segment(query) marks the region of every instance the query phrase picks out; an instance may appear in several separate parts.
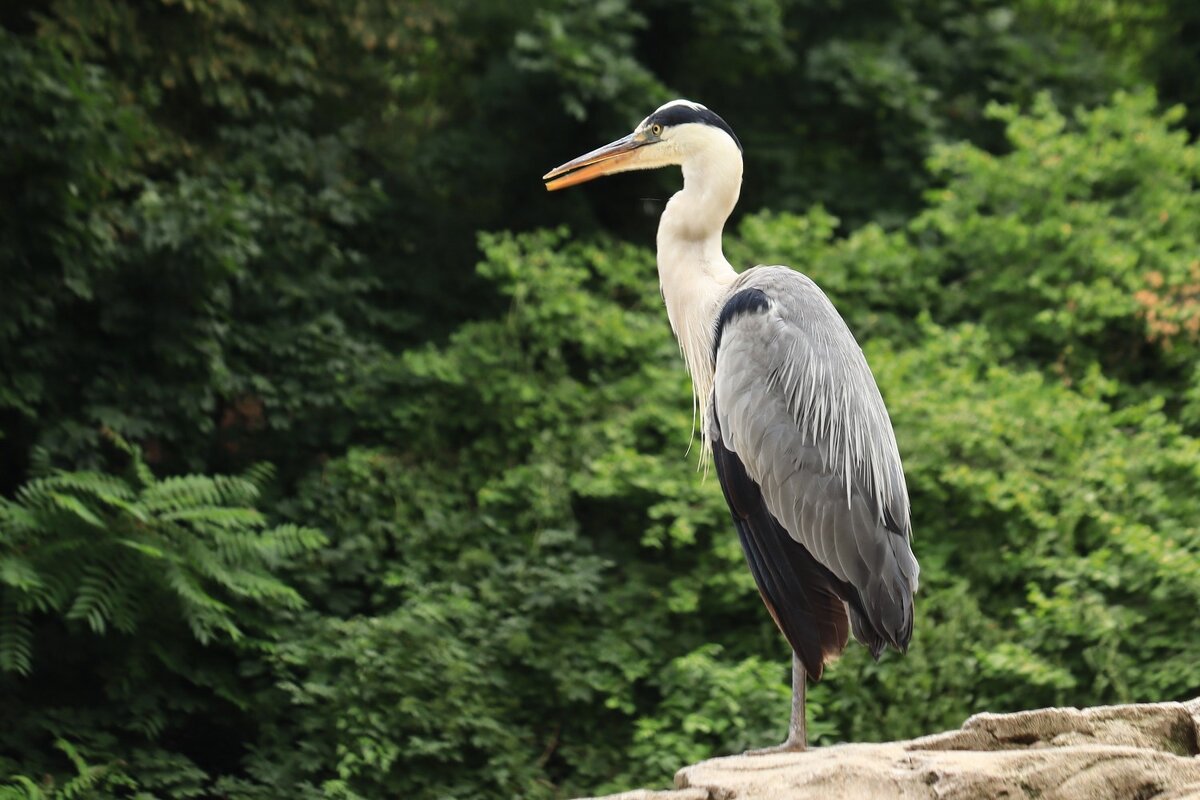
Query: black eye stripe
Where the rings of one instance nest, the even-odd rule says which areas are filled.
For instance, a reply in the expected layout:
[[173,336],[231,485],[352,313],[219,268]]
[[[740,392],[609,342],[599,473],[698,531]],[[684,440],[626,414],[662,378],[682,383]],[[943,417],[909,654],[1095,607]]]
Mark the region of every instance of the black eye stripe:
[[729,125],[719,116],[706,108],[699,108],[686,104],[679,104],[657,111],[648,118],[649,125],[660,124],[664,126],[671,126],[689,123],[707,124],[725,131],[734,140],[741,151],[742,149],[740,142]]

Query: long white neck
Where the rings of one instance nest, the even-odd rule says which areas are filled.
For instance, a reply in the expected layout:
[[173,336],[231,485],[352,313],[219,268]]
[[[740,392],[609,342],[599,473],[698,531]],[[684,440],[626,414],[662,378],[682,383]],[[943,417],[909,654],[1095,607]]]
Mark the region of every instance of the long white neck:
[[693,383],[694,408],[700,419],[703,443],[702,460],[709,450],[707,417],[715,366],[712,349],[720,303],[737,274],[723,254],[721,240],[723,228],[739,197],[742,175],[741,153],[730,139],[727,144],[717,143],[713,149],[683,163],[684,186],[668,203],[661,218],[657,236],[657,261],[661,287],[671,325],[679,344]]

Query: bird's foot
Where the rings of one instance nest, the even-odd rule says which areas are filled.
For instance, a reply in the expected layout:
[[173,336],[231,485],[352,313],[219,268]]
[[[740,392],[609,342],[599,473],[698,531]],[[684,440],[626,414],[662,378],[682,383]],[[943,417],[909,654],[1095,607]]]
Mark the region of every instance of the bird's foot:
[[803,752],[807,750],[807,745],[805,740],[789,738],[787,741],[775,746],[745,751],[743,755],[748,756],[755,756],[785,753],[792,753]]

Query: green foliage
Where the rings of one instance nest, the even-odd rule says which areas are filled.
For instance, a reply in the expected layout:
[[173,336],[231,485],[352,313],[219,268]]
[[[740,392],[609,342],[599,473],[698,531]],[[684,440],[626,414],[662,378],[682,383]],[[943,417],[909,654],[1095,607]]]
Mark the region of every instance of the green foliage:
[[1005,121],[1013,152],[997,158],[963,143],[940,150],[931,163],[947,184],[934,195],[932,207],[914,225],[914,230],[933,239],[927,253],[941,285],[939,318],[980,320],[1017,353],[1045,363],[1059,358],[1066,373],[1078,377],[1079,366],[1099,360],[1111,375],[1136,381],[1148,372],[1162,380],[1172,367],[1190,366],[1200,354],[1200,317],[1188,299],[1200,273],[1200,242],[1194,222],[1200,213],[1200,198],[1193,190],[1200,173],[1200,149],[1175,127],[1183,115],[1181,108],[1155,114],[1153,94],[1117,95],[1112,105],[1079,114],[1070,123],[1043,96],[1026,118],[1010,107],[993,109],[994,116]]
[[[158,748],[161,737],[187,728],[175,715],[246,705],[227,664],[212,670],[217,651],[235,652],[259,631],[260,615],[294,612],[305,606],[299,594],[273,574],[298,556],[321,547],[325,540],[320,531],[288,524],[271,526],[253,506],[272,470],[259,467],[243,477],[190,475],[157,480],[146,465],[139,450],[113,440],[129,462],[124,474],[51,470],[20,487],[13,500],[0,498],[0,671],[0,687],[22,697],[8,706],[8,725],[0,738],[0,766],[44,769],[44,779],[18,778],[6,789],[20,796],[95,797],[118,786],[162,791],[165,797],[189,797],[205,774],[188,759]],[[44,736],[78,773],[73,778],[62,777],[62,760],[38,751]],[[106,703],[121,704],[121,712],[105,717],[96,714]],[[99,696],[69,699],[87,685]],[[113,725],[125,735],[118,745]]]
[[598,103],[612,104],[633,112],[655,100],[663,103],[669,98],[666,90],[641,63],[633,58],[634,31],[646,25],[644,17],[632,11],[625,0],[602,0],[598,2],[571,1],[535,11],[531,29],[518,32],[514,41],[516,65],[535,75],[544,75],[564,87],[559,98],[567,113],[580,120],[587,118],[587,108]]
[[[734,664],[719,659],[723,648],[716,644],[703,646],[666,664],[652,682],[661,693],[662,699],[653,714],[639,718],[629,752],[632,775],[669,775],[682,764],[690,764],[723,752],[736,752],[760,746],[778,736],[780,720],[790,707],[790,684],[780,681],[780,674],[791,667],[786,663],[765,663],[754,656]],[[817,722],[810,734],[816,737],[829,731],[829,727],[821,718],[822,708],[814,702],[807,710]]]
[[75,775],[59,784],[53,777],[45,777],[40,784],[25,775],[14,775],[6,785],[0,786],[0,800],[44,800],[48,798],[59,798],[67,800],[97,796],[100,792],[110,793],[136,788],[136,784],[126,775],[112,765],[89,765],[70,742],[64,739],[54,741],[54,747],[62,752],[76,771]]
[[[4,77],[0,79],[0,102],[5,114],[0,171],[17,190],[0,199],[6,230],[0,264],[9,278],[2,302],[0,402],[8,437],[27,447],[32,443],[71,463],[93,464],[102,426],[145,443],[149,461],[198,467],[217,446],[241,463],[257,454],[293,457],[350,433],[330,412],[349,404],[362,360],[378,347],[371,331],[384,328],[363,299],[378,283],[362,273],[360,256],[346,240],[374,201],[371,186],[351,185],[339,171],[347,168],[354,139],[280,128],[264,121],[223,128],[217,135],[231,154],[218,169],[149,164],[142,143],[170,136],[142,110],[119,101],[126,88],[101,69],[72,62],[50,42],[27,42],[3,32]],[[312,113],[295,104],[279,109],[281,119]],[[23,462],[28,451],[10,455]]]
[[319,531],[288,525],[267,528],[263,515],[249,506],[259,497],[258,484],[269,474],[261,470],[247,478],[195,475],[156,480],[147,468],[139,451],[130,449],[130,477],[126,479],[101,473],[53,471],[22,486],[13,501],[0,498],[0,577],[4,615],[0,623],[0,669],[28,675],[33,666],[31,614],[58,615],[70,623],[85,623],[92,633],[103,634],[111,627],[124,634],[134,635],[149,614],[162,613],[162,603],[176,606],[174,613],[203,645],[218,637],[241,639],[231,600],[295,610],[303,605],[298,593],[270,575],[269,569],[324,542]]

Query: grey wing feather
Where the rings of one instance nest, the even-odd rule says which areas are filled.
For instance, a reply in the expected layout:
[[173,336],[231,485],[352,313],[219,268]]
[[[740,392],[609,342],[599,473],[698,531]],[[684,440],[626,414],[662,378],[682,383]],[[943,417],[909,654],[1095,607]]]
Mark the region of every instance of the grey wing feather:
[[765,311],[738,315],[725,322],[716,356],[711,436],[738,455],[749,477],[760,487],[764,504],[787,532],[833,575],[853,588],[859,596],[845,598],[852,609],[855,636],[876,650],[880,638],[901,649],[907,648],[912,626],[912,596],[917,587],[919,569],[910,545],[910,515],[906,484],[889,416],[859,345],[826,296],[810,279],[786,267],[758,267],[743,273],[731,287],[730,296],[751,287],[764,293],[769,301]]

